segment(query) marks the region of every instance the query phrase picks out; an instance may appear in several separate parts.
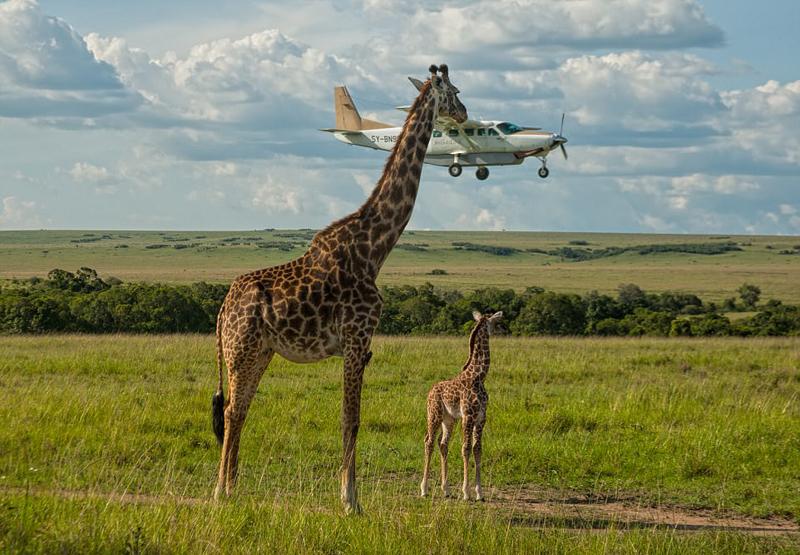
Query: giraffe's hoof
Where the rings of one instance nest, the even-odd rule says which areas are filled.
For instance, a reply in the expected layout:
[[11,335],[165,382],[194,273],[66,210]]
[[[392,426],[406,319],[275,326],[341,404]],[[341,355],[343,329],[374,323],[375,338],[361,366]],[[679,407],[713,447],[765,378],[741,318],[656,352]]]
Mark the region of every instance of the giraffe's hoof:
[[363,510],[360,504],[356,502],[354,505],[349,504],[345,504],[344,509],[346,515],[359,515],[363,514]]

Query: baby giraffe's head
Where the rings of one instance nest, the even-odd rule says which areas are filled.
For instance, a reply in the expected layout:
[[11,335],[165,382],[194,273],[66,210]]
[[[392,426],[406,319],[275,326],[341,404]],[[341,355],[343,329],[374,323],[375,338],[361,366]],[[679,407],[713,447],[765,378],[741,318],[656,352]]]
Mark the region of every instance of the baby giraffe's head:
[[494,334],[498,323],[502,320],[503,313],[502,310],[491,315],[485,315],[475,310],[472,315],[476,322],[475,329],[479,328],[482,326],[486,326],[486,330],[490,336]]

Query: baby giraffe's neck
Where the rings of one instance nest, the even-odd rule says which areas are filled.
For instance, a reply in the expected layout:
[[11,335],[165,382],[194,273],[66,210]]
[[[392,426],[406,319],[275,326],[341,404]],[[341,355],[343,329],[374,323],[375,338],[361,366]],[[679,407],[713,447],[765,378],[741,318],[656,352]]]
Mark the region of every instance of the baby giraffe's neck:
[[462,370],[460,377],[471,380],[478,380],[483,381],[488,373],[490,364],[489,333],[486,325],[479,325],[473,331],[470,337],[470,353],[469,358]]

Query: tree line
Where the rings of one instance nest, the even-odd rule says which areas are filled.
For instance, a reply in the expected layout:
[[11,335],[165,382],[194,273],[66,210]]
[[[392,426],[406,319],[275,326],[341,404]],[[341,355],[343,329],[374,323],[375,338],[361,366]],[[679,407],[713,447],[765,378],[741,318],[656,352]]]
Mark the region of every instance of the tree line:
[[[419,286],[388,286],[382,288],[384,306],[378,332],[384,334],[465,334],[470,330],[473,310],[504,312],[505,333],[521,336],[543,335],[596,336],[765,336],[800,335],[800,307],[771,300],[760,304],[760,288],[747,283],[738,289],[738,297],[732,297],[719,304],[704,301],[694,294],[667,292],[650,294],[634,284],[621,284],[614,296],[594,291],[581,295],[548,291],[538,287],[529,287],[522,292],[489,287],[465,293],[426,285]],[[215,328],[216,316],[229,286],[202,282],[189,285],[149,283],[124,283],[114,278],[103,280],[91,268],[82,268],[74,273],[59,269],[51,270],[46,279],[36,278],[6,282],[0,285],[0,334],[64,332],[105,333],[211,333]],[[755,314],[731,320],[726,313],[746,311]]]

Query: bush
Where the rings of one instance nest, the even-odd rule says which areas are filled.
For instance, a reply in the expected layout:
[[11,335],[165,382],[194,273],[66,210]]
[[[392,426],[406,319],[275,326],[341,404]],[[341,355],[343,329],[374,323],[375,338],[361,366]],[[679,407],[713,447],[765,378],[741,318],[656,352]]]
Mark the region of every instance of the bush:
[[692,318],[691,323],[692,335],[703,336],[727,336],[732,334],[732,328],[730,320],[726,317],[718,314],[710,313],[698,318]]

